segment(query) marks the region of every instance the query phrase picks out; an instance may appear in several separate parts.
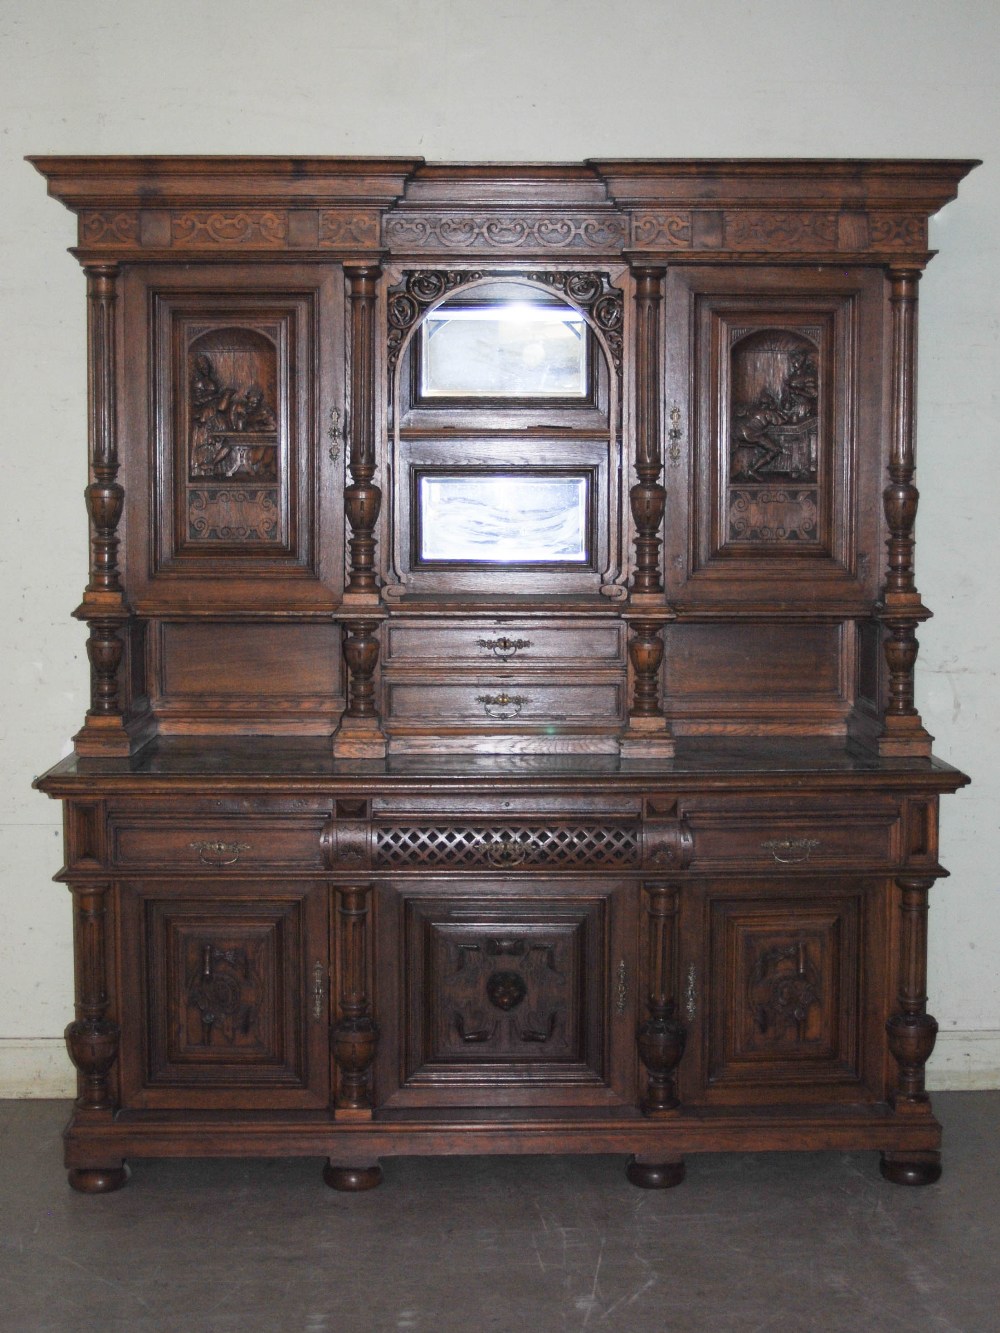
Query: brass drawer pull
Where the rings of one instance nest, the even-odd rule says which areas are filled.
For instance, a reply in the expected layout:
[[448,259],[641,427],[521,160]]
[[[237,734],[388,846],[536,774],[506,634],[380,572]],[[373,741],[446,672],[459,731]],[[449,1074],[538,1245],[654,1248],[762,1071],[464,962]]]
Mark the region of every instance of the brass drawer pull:
[[511,835],[501,834],[495,836],[484,838],[480,845],[489,864],[497,868],[512,867],[522,864],[529,852],[530,847],[519,842]]
[[189,844],[190,848],[198,853],[199,859],[204,865],[222,866],[235,864],[239,859],[242,852],[251,850],[251,845],[246,843],[213,841],[196,841]]
[[770,852],[776,862],[783,864],[791,864],[805,862],[809,860],[813,852],[818,850],[822,845],[819,839],[802,837],[793,839],[788,838],[763,841],[760,845],[762,850]]
[[494,639],[485,639],[481,638],[477,640],[477,646],[492,652],[494,656],[504,661],[510,660],[519,650],[525,649],[531,646],[530,640],[520,638],[514,639],[504,636]]
[[476,697],[476,702],[483,704],[486,714],[492,718],[503,720],[515,717],[520,713],[522,706],[530,701],[529,696],[511,695],[504,692],[494,695],[481,695]]

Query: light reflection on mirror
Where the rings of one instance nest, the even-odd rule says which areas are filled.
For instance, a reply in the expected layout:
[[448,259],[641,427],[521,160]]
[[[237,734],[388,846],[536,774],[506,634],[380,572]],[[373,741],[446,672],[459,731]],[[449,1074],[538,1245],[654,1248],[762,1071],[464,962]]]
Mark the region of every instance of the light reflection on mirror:
[[472,305],[445,305],[427,314],[421,333],[420,394],[426,398],[538,398],[585,399],[588,391],[588,344],[586,322],[581,314],[567,306],[525,302]]

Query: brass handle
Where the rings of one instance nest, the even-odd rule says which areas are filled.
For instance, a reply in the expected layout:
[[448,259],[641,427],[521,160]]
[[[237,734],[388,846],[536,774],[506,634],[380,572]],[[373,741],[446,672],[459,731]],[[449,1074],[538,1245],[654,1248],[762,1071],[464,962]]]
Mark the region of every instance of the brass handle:
[[510,660],[518,651],[533,646],[530,640],[520,638],[514,639],[504,636],[494,639],[485,639],[481,638],[476,641],[479,647],[492,652],[494,656],[504,661]]
[[692,963],[688,969],[685,992],[685,1012],[689,1022],[693,1022],[696,1016],[697,1010],[696,971],[695,965]]
[[329,424],[327,434],[330,446],[328,452],[330,461],[335,462],[339,459],[342,436],[339,408],[331,407],[329,415]]
[[628,978],[627,965],[625,959],[621,959],[618,965],[617,972],[616,1012],[620,1017],[626,1013],[628,1001]]
[[520,865],[528,855],[529,847],[519,842],[511,835],[502,834],[483,839],[480,845],[489,864],[497,868],[511,867]]
[[683,437],[683,431],[681,427],[681,410],[676,403],[671,406],[669,417],[670,425],[667,432],[668,442],[668,458],[671,466],[679,466],[681,459],[681,444]]
[[313,1016],[316,1021],[320,1021],[323,1016],[325,993],[325,970],[321,961],[317,960],[313,970]]
[[819,839],[802,837],[793,839],[788,838],[763,841],[760,845],[762,850],[770,852],[776,862],[783,864],[794,864],[808,861],[814,851],[818,850],[822,845]]
[[198,853],[199,859],[204,865],[222,866],[235,864],[239,859],[242,852],[251,850],[251,844],[233,842],[229,843],[220,841],[196,841],[189,844],[190,848]]
[[529,696],[511,695],[504,692],[494,695],[481,695],[476,697],[476,702],[483,704],[486,714],[492,718],[503,720],[515,717],[520,713],[522,706],[530,701]]

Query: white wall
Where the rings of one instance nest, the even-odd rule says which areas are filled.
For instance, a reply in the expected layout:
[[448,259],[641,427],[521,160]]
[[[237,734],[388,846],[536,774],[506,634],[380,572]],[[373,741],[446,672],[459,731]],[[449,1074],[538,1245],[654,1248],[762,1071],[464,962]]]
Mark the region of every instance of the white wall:
[[2,465],[7,500],[0,529],[4,578],[0,792],[0,1095],[60,1095],[72,1087],[59,1036],[72,1008],[69,895],[49,880],[61,861],[57,807],[29,789],[30,778],[61,756],[85,713],[88,677],[82,628],[70,619],[86,571],[84,285],[73,258],[74,222],[21,157],[27,153],[215,153],[420,154],[433,159],[577,159],[587,156],[978,156],[990,158],[932,226],[932,244],[942,250],[923,280],[919,412],[918,584],[937,616],[921,633],[918,701],[941,756],[969,770],[976,785],[944,804],[942,847],[954,875],[933,892],[930,993],[942,1030],[931,1074],[936,1086],[1000,1086],[1000,904],[997,897],[998,717],[994,688],[999,643],[995,570],[998,557],[996,407],[1000,313],[1000,25],[995,0],[835,0],[822,6],[795,0],[287,0],[146,1],[0,0],[3,82],[0,91],[0,364],[4,371]]

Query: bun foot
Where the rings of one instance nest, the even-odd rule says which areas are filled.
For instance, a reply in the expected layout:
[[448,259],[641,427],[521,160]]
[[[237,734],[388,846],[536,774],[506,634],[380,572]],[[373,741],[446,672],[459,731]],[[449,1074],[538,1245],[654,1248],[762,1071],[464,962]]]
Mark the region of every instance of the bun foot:
[[119,1167],[97,1168],[73,1168],[68,1171],[68,1182],[71,1188],[79,1192],[90,1194],[114,1192],[124,1187],[129,1179],[129,1170],[123,1165]]
[[629,1182],[638,1187],[648,1189],[667,1189],[678,1185],[685,1179],[685,1164],[682,1158],[663,1161],[651,1162],[640,1156],[631,1156],[626,1168],[626,1175]]
[[906,1153],[883,1152],[881,1156],[880,1169],[882,1176],[889,1181],[897,1185],[918,1186],[930,1185],[938,1181],[942,1173],[941,1156],[937,1151],[918,1151]]
[[356,1192],[374,1189],[382,1183],[383,1178],[382,1167],[376,1162],[365,1165],[336,1165],[329,1161],[324,1168],[323,1177],[325,1184],[331,1188],[346,1192]]

